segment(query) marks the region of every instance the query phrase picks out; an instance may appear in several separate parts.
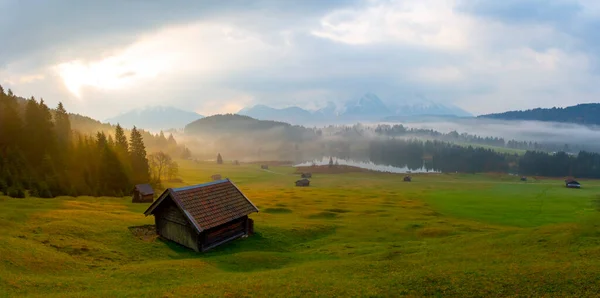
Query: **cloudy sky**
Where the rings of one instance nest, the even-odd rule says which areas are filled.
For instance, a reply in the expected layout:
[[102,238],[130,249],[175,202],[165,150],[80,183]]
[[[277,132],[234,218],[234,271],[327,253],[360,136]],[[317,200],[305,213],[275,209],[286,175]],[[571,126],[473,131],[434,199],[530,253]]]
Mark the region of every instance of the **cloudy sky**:
[[600,101],[600,0],[413,0],[297,0],[230,0],[226,1],[182,0],[161,1],[157,0],[0,0],[0,84],[22,96],[43,97],[51,106],[62,100],[69,111],[103,119],[134,108],[155,105],[170,105],[207,115],[225,112],[235,112],[245,106],[261,103],[277,107],[295,105],[306,108],[316,108],[328,101],[340,102],[371,91],[390,104],[423,97],[443,103],[452,103],[474,114],[538,107],[566,106],[579,103]]

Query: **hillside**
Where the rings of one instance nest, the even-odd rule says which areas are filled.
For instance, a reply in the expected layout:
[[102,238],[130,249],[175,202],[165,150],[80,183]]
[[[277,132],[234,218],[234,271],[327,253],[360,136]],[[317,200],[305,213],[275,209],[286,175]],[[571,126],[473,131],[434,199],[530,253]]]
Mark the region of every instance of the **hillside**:
[[579,104],[579,105],[562,108],[541,108],[519,111],[510,111],[502,113],[489,114],[478,116],[480,118],[486,118],[508,120],[529,120],[555,122],[571,123],[587,125],[600,125],[600,103],[592,103],[590,104]]
[[313,138],[315,135],[313,131],[301,126],[295,126],[287,123],[274,121],[258,120],[248,116],[233,114],[226,114],[222,115],[215,115],[197,120],[185,126],[184,131],[186,135],[198,135],[219,137],[217,136],[231,135],[249,138],[249,137],[278,138],[290,141],[296,140],[298,141]]
[[[68,113],[72,130],[83,135],[91,135],[95,136],[97,132],[103,132],[108,135],[113,135],[115,131],[116,125],[112,125],[108,123],[104,123],[100,121],[87,116],[73,113]],[[144,130],[144,127],[137,126],[143,138],[148,151],[149,152],[164,150],[168,151],[173,154],[179,155],[185,146],[178,146],[178,148],[166,148],[162,139],[148,131]],[[17,97],[17,100],[21,107],[23,114],[27,99],[21,97]],[[129,136],[131,132],[131,129],[124,128],[125,132]],[[51,107],[50,111],[53,115],[55,110]]]

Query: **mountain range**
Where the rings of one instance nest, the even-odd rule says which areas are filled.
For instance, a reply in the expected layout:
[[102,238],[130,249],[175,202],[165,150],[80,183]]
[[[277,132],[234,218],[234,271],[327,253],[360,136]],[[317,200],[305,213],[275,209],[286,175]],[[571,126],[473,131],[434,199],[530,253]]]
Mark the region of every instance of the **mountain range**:
[[471,117],[471,114],[453,105],[436,103],[423,97],[419,97],[411,101],[406,101],[393,105],[387,105],[376,95],[372,93],[367,93],[356,100],[351,100],[340,106],[338,106],[332,102],[328,102],[326,106],[313,112],[299,107],[275,108],[264,105],[257,105],[240,110],[238,114],[252,117],[257,119],[266,120],[283,121],[294,124],[311,124],[342,123],[364,121],[393,121],[420,116],[457,117]]
[[155,130],[153,131],[172,129],[177,129],[184,128],[187,124],[199,119],[203,118],[203,116],[196,113],[171,107],[161,106],[153,106],[129,111],[112,118],[107,119],[104,121],[115,125],[117,123],[126,128],[132,128],[134,125],[149,130]]

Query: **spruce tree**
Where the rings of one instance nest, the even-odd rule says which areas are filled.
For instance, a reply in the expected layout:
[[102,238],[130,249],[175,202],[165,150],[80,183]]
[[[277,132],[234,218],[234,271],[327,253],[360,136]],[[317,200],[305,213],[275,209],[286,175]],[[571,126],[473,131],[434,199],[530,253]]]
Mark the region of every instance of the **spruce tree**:
[[147,183],[150,179],[149,172],[149,168],[146,150],[143,140],[142,135],[135,126],[134,126],[131,132],[130,141],[130,157],[133,174],[132,176],[134,184]]
[[127,153],[129,149],[128,143],[123,128],[118,123],[115,129],[115,143],[116,147],[119,151]]
[[218,153],[217,160],[217,164],[223,164],[223,160],[221,155],[219,154],[221,153]]
[[6,95],[0,85],[0,149],[8,147],[16,147],[21,145],[23,124],[20,116],[19,107],[16,97],[12,93],[10,90]]
[[56,110],[54,116],[55,129],[60,149],[65,150],[70,147],[72,134],[71,128],[71,124],[69,119],[69,115],[61,102],[59,103]]

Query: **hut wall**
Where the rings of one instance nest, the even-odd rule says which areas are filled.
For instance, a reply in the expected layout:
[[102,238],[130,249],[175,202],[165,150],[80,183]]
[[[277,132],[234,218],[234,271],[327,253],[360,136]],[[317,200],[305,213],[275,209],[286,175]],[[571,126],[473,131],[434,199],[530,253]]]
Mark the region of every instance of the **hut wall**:
[[153,202],[154,198],[154,195],[151,194],[147,195],[142,195],[138,190],[134,190],[132,198],[132,202],[135,203],[142,203]]
[[157,233],[161,236],[165,238],[197,251],[199,251],[198,240],[198,235],[187,219],[175,204],[169,199],[169,203],[165,202],[155,214],[155,218]]
[[202,250],[206,250],[211,248],[223,242],[228,240],[232,240],[242,236],[248,234],[248,216],[243,217],[213,228],[212,228],[201,233],[200,238],[200,246]]

